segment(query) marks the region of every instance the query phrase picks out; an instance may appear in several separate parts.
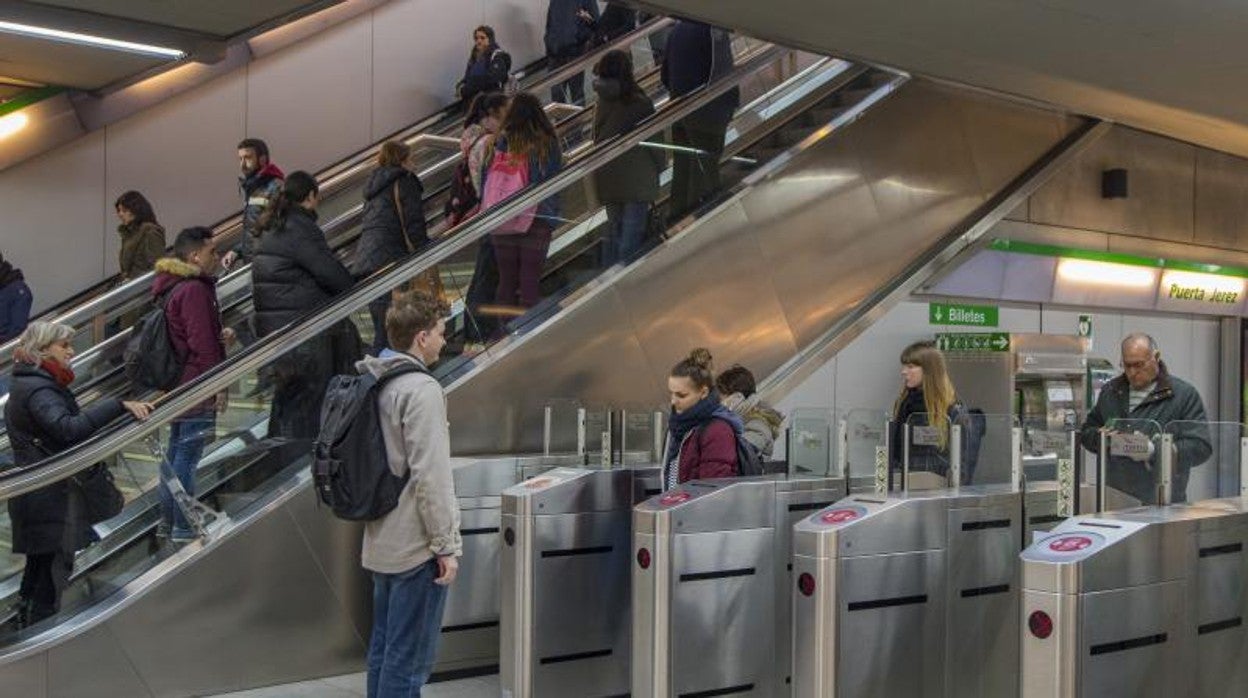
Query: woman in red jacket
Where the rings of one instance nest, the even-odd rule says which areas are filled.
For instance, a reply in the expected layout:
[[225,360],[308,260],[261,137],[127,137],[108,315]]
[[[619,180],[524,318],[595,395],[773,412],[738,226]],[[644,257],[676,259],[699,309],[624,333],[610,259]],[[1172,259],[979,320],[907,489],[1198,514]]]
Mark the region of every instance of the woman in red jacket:
[[677,484],[696,479],[733,477],[739,474],[737,459],[737,441],[743,430],[740,418],[722,404],[714,388],[711,353],[699,347],[672,369],[668,382],[672,412],[669,418],[669,431],[663,460],[665,489],[670,489]]

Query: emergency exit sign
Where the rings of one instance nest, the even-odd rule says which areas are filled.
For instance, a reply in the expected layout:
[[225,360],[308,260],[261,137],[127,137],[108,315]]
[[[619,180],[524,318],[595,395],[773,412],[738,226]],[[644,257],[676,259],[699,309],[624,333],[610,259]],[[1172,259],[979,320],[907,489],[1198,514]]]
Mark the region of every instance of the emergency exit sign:
[[996,332],[992,333],[940,333],[936,335],[937,348],[942,351],[997,352],[1005,352],[1010,350],[1010,335],[1006,333]]
[[998,327],[999,309],[995,306],[941,303],[929,303],[929,323],[936,325],[948,325],[990,327]]

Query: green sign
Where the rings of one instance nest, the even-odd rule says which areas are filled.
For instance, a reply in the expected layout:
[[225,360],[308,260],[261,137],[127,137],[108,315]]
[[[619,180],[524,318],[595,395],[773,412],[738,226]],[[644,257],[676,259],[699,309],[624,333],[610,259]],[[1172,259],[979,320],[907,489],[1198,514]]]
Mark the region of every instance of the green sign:
[[988,327],[998,327],[999,313],[997,306],[938,303],[929,303],[929,323],[939,325],[954,325]]
[[936,337],[938,349],[942,351],[998,352],[1010,351],[1010,338],[1009,333],[995,332],[993,333],[938,333]]

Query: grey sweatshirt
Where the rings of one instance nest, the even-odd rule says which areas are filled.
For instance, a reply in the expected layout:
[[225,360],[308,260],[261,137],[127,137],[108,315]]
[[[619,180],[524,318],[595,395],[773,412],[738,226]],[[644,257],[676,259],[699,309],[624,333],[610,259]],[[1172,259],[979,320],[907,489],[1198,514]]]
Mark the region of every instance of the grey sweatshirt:
[[[445,394],[437,380],[423,373],[410,373],[392,380],[381,390],[379,410],[390,467],[397,476],[409,471],[411,476],[394,510],[382,518],[365,524],[361,565],[368,570],[389,574],[406,573],[435,556],[461,555],[460,517],[452,474]],[[367,357],[356,364],[357,370],[379,376],[387,370],[406,362],[420,363],[413,356],[401,354],[384,358]]]

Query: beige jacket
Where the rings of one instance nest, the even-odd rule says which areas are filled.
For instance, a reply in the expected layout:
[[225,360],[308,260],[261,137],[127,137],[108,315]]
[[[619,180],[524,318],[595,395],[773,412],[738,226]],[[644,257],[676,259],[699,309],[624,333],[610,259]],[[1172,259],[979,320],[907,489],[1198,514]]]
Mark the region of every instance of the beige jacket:
[[[363,540],[362,563],[367,570],[389,574],[405,573],[436,556],[461,555],[460,516],[454,488],[445,395],[440,384],[432,377],[423,373],[411,373],[396,378],[384,386],[379,396],[384,440],[391,467],[396,476],[410,471],[411,475],[395,509],[381,519],[366,523]],[[389,369],[407,362],[420,363],[413,356],[401,354],[384,358],[368,357],[357,363],[357,369],[378,376]]]

